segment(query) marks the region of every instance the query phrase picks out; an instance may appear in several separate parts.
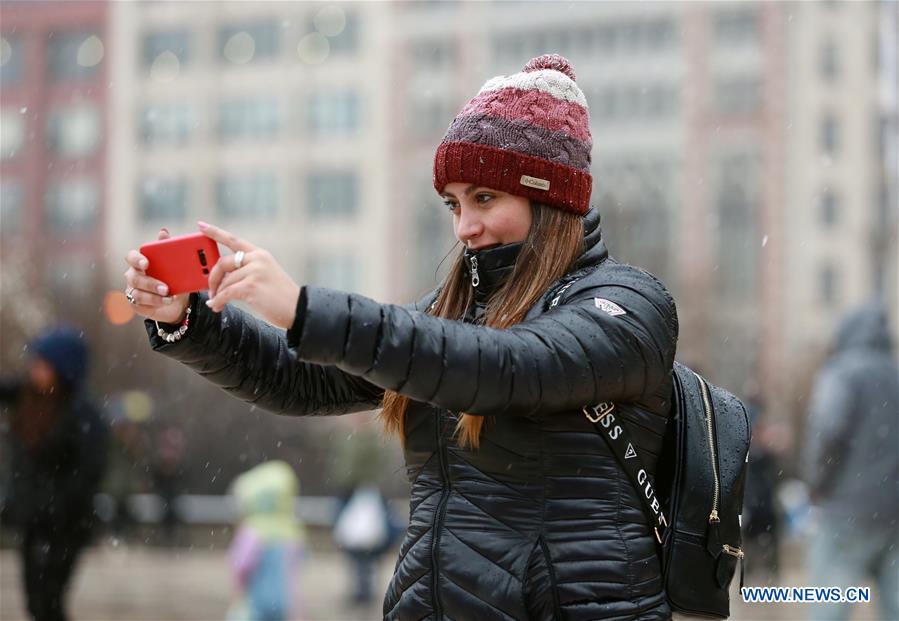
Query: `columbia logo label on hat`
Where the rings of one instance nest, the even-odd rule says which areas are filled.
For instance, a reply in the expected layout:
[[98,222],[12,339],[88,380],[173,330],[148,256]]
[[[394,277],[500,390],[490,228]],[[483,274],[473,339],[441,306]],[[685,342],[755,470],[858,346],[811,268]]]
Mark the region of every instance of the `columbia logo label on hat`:
[[520,184],[530,187],[543,190],[549,190],[550,186],[550,181],[533,177],[526,175],[522,175],[520,180]]

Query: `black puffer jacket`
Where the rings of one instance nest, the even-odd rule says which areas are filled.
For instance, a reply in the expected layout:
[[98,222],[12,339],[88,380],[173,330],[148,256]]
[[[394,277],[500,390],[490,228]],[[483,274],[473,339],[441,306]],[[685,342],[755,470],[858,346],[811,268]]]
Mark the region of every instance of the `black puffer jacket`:
[[[585,217],[586,251],[575,267],[519,325],[503,330],[436,318],[421,312],[433,298],[433,294],[414,307],[385,305],[357,295],[313,287],[302,289],[294,326],[287,335],[231,307],[216,316],[195,299],[196,318],[183,341],[168,345],[149,330],[153,347],[185,363],[240,398],[281,414],[301,415],[342,413],[376,407],[385,387],[415,399],[406,416],[405,458],[412,486],[410,525],[383,605],[386,619],[668,619],[671,613],[663,597],[655,545],[636,493],[602,440],[581,413],[582,405],[616,401],[649,467],[654,470],[669,407],[677,329],[676,308],[663,286],[649,274],[608,258],[595,212]],[[479,305],[510,269],[516,253],[506,247],[479,253]],[[459,412],[490,416],[477,451],[459,448],[452,436]],[[555,308],[549,309],[550,300],[571,280]]]

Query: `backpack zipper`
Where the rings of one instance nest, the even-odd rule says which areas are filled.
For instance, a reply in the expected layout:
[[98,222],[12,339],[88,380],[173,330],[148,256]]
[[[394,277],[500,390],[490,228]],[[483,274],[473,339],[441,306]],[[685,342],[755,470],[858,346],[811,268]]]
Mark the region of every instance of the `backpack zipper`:
[[712,413],[708,386],[702,377],[694,372],[694,374],[699,382],[701,389],[703,403],[703,407],[706,418],[709,441],[709,448],[714,481],[714,492],[712,508],[708,518],[709,523],[715,523],[720,522],[718,514],[718,509],[720,486],[717,462],[717,449],[714,434]]
[[731,546],[727,544],[723,544],[722,548],[724,552],[732,556],[734,556],[740,559],[744,559],[744,552],[739,548]]

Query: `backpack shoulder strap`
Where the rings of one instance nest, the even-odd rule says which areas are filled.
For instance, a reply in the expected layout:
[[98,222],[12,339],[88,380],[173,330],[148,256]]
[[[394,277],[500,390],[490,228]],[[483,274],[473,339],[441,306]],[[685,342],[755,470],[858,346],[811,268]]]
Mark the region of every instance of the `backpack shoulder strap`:
[[646,469],[623,421],[614,414],[615,407],[613,403],[607,402],[583,408],[583,412],[598,433],[606,442],[627,475],[635,489],[657,540],[660,545],[666,541],[669,525]]
[[[637,452],[623,421],[618,419],[613,412],[615,408],[614,403],[605,402],[597,405],[584,407],[583,412],[598,433],[607,443],[633,485],[641,502],[648,520],[660,545],[666,540],[669,525],[660,505],[660,502],[649,478],[649,474]],[[552,291],[552,296],[548,308],[553,308],[559,304],[563,293],[582,277],[582,273],[577,273]]]

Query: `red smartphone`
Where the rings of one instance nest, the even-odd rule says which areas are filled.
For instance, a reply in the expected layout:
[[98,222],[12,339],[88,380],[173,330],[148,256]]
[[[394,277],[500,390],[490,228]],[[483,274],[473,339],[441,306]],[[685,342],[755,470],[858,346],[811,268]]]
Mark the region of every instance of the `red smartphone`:
[[146,271],[148,275],[168,285],[170,295],[207,290],[209,273],[220,257],[218,243],[201,233],[187,235],[154,241],[140,246],[140,253],[150,261]]

